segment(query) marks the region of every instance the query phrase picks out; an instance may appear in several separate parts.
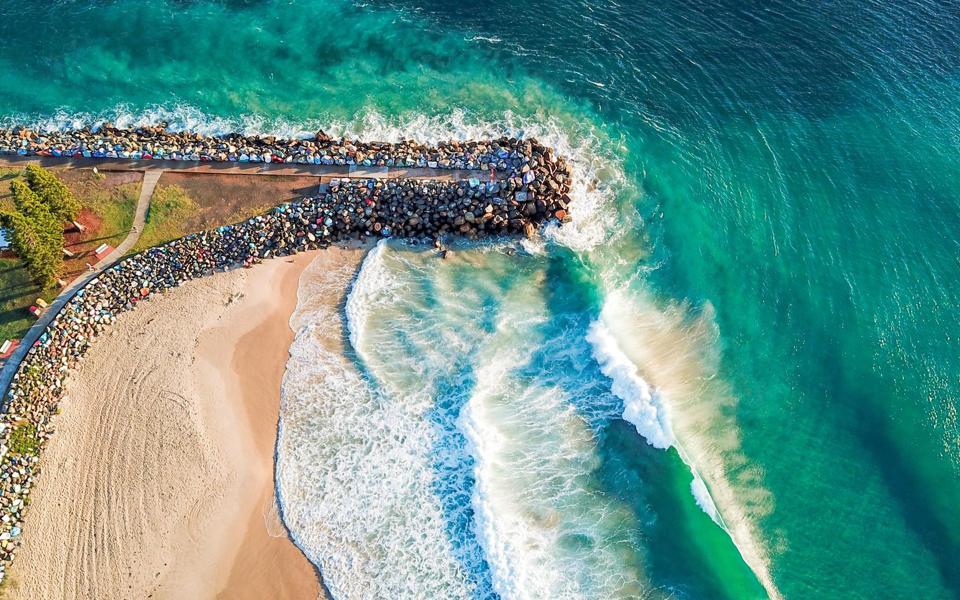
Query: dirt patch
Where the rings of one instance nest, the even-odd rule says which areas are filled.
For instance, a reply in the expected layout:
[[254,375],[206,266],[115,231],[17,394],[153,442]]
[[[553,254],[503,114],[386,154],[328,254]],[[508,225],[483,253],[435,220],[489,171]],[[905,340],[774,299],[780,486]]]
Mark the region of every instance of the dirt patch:
[[76,252],[79,246],[89,238],[95,236],[99,233],[102,226],[102,220],[99,215],[84,207],[76,220],[82,227],[82,231],[75,227],[64,230],[65,243],[65,247],[69,250]]
[[92,250],[104,243],[116,247],[129,233],[143,175],[139,172],[104,172],[94,173],[92,169],[55,169],[56,173],[81,201],[83,208],[77,220],[83,227],[82,233],[74,228],[65,230],[65,247],[75,256],[66,258],[61,277],[68,282],[85,271],[88,263],[93,264],[97,262]]
[[238,222],[267,210],[279,204],[318,193],[319,177],[311,176],[272,176],[222,174],[164,173],[157,186],[178,186],[197,204],[197,211],[186,221],[185,226],[189,233]]

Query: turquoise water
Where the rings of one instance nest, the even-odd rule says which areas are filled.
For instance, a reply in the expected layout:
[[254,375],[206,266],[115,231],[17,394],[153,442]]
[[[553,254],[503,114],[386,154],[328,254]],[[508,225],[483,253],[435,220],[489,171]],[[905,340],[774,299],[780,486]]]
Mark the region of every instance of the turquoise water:
[[[446,264],[401,246],[383,246],[367,261],[354,294],[349,355],[309,359],[308,345],[294,350],[337,397],[303,379],[304,411],[324,410],[355,435],[337,435],[321,421],[289,430],[303,446],[301,459],[317,467],[283,490],[299,541],[343,597],[406,596],[543,597],[900,597],[960,597],[960,427],[958,423],[960,264],[958,197],[960,191],[957,11],[940,3],[717,3],[456,2],[142,2],[0,4],[0,114],[54,127],[106,118],[124,123],[165,119],[181,127],[298,133],[324,129],[380,138],[494,135],[503,131],[540,136],[573,156],[578,176],[573,225],[508,254],[505,247],[459,249]],[[322,453],[321,442],[340,444],[342,453]],[[326,504],[320,491],[341,495],[336,507]]]

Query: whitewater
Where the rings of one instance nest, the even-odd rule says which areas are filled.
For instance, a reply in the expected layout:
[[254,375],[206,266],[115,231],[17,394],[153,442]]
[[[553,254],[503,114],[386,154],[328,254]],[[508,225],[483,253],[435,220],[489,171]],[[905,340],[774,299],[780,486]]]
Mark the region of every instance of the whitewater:
[[960,512],[960,453],[957,248],[960,117],[955,71],[960,15],[950,3],[920,1],[853,3],[600,3],[581,0],[474,4],[436,0],[80,3],[0,1],[5,50],[0,59],[0,126],[78,127],[106,120],[126,127],[166,120],[171,128],[299,137],[317,132],[382,140],[534,136],[570,157],[576,174],[572,223],[531,240],[455,245],[447,262],[421,249],[389,243],[349,268],[320,264],[303,282],[285,388],[277,473],[286,524],[339,598],[416,595],[448,597],[539,596],[717,598],[797,598],[960,597]]
[[[308,308],[315,293],[310,272],[302,280],[300,306],[291,323],[297,334],[285,377],[278,458],[278,489],[288,525],[337,598],[416,595],[519,598],[635,597],[661,594],[645,572],[646,550],[625,532],[644,529],[629,507],[597,493],[593,473],[601,468],[596,439],[612,419],[624,418],[652,447],[677,450],[693,476],[688,491],[695,502],[730,538],[771,597],[779,597],[751,520],[763,514],[768,497],[739,507],[721,459],[691,442],[689,451],[674,432],[673,422],[702,407],[691,423],[702,423],[704,413],[735,429],[710,406],[714,398],[685,398],[686,407],[672,411],[669,397],[649,385],[611,331],[637,318],[669,319],[649,304],[632,304],[623,289],[637,284],[637,275],[625,276],[604,259],[619,236],[612,204],[625,185],[617,161],[593,131],[568,131],[557,123],[533,123],[506,113],[501,123],[474,122],[460,110],[444,117],[387,118],[374,112],[324,129],[336,135],[393,141],[413,137],[429,141],[510,135],[536,137],[571,157],[575,175],[573,224],[546,229],[541,240],[455,244],[453,259],[439,263],[433,253],[382,241],[366,255],[359,272],[339,282],[351,286],[341,313]],[[602,298],[591,312],[553,316],[545,277],[557,253],[569,253],[594,266]],[[247,131],[305,135],[314,125],[246,123]],[[322,349],[314,334],[330,327],[343,328],[345,347],[339,352]],[[737,440],[721,434],[721,452],[736,452]],[[680,316],[666,336],[688,337]],[[680,343],[710,344],[703,336]],[[217,122],[214,131],[240,124]],[[179,121],[197,125],[193,115]],[[696,427],[680,428],[692,437]]]

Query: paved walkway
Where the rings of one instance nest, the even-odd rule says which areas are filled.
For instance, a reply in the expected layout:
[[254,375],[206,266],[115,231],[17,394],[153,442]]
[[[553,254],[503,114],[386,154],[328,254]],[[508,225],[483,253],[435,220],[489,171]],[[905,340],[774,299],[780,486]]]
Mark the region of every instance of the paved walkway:
[[86,272],[69,283],[44,311],[23,337],[19,345],[0,370],[0,393],[4,394],[0,400],[0,410],[6,412],[7,406],[6,391],[19,365],[28,351],[41,336],[51,322],[76,292],[121,258],[136,245],[143,230],[152,196],[163,170],[153,169],[144,172],[141,189],[131,230],[125,239],[108,255],[94,266],[94,270]]
[[[204,162],[192,161],[76,158],[26,156],[1,156],[0,166],[16,167],[30,163],[48,167],[96,168],[106,171],[165,171],[187,173],[204,173],[250,175],[305,176],[320,177],[322,182],[339,177],[376,178],[403,178],[453,180],[476,178],[488,182],[491,178],[490,171],[417,168],[374,167],[275,163]],[[493,178],[504,178],[506,174],[498,171]]]

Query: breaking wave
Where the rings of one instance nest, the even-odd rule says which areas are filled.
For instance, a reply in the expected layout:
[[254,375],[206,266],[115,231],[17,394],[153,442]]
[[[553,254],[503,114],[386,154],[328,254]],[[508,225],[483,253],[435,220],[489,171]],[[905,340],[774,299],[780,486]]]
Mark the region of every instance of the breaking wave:
[[[728,411],[734,400],[722,382],[715,378],[713,357],[704,354],[716,344],[710,309],[699,319],[690,324],[686,309],[674,307],[665,310],[642,298],[617,289],[606,297],[599,319],[592,323],[587,338],[602,372],[610,379],[612,392],[623,401],[623,416],[651,446],[661,449],[674,448],[693,476],[690,491],[698,506],[728,534],[745,562],[752,570],[771,598],[781,597],[769,572],[769,558],[756,530],[756,522],[770,512],[770,495],[756,483],[761,479],[754,473],[741,473],[738,477],[751,480],[742,486],[730,481],[725,464],[745,462],[736,458],[740,451],[737,428]],[[641,376],[641,370],[660,384],[655,386]]]
[[[369,315],[354,311],[348,323],[343,323],[336,302],[353,275],[353,269],[338,269],[321,255],[301,278],[300,303],[290,322],[297,332],[283,382],[277,470],[278,492],[285,520],[298,546],[322,571],[326,585],[336,599],[383,597],[398,598],[434,597],[451,598],[483,598],[484,574],[480,552],[466,558],[459,541],[448,535],[449,518],[435,491],[435,454],[446,450],[436,447],[426,396],[372,374],[363,364],[352,361],[342,343],[342,332],[347,328],[358,349],[367,347]],[[347,303],[382,306],[362,281],[373,273],[377,283],[389,284],[390,275],[376,250],[369,255]],[[458,460],[454,447],[446,457],[455,471]]]
[[[379,329],[385,312],[411,310],[407,283],[420,274],[416,263],[391,254],[394,265],[386,265],[389,244],[382,242],[366,257],[345,305],[344,314],[299,310],[294,320],[297,332],[284,384],[284,405],[278,454],[278,484],[286,522],[311,560],[322,567],[326,580],[337,599],[397,592],[410,575],[389,567],[386,555],[393,553],[418,569],[417,579],[433,582],[419,591],[449,597],[476,597],[499,593],[504,597],[537,597],[523,588],[558,595],[572,563],[545,553],[535,560],[530,548],[563,547],[579,537],[568,532],[546,539],[542,530],[509,526],[511,511],[491,466],[500,460],[488,437],[496,428],[484,423],[483,398],[475,389],[446,409],[460,419],[445,422],[433,404],[430,385],[417,387],[416,378],[435,377],[433,361],[448,343],[451,354],[472,352],[482,332],[470,343],[448,329],[425,324],[436,314],[421,313],[422,324],[437,337],[428,342],[404,340],[421,360],[391,363],[381,349],[371,353],[371,331]],[[42,117],[7,117],[0,124],[26,123],[44,130],[82,127],[109,121],[122,128],[166,122],[171,130],[190,130],[213,136],[230,132],[305,138],[322,129],[331,135],[382,141],[535,137],[570,159],[574,177],[570,224],[546,229],[541,240],[522,240],[521,245],[533,258],[550,256],[552,245],[563,246],[584,257],[616,240],[631,225],[616,209],[616,198],[628,188],[619,147],[591,125],[550,118],[535,121],[507,111],[493,121],[459,110],[443,115],[410,114],[390,117],[370,110],[350,120],[282,120],[254,116],[216,117],[186,105],[137,110],[122,106],[97,114],[59,113]],[[669,386],[655,386],[642,377],[633,353],[622,347],[611,324],[608,297],[602,317],[585,332],[594,358],[622,404],[622,414],[653,447],[675,447],[694,475],[690,490],[702,510],[726,530],[772,597],[778,595],[767,572],[765,555],[755,537],[752,523],[771,503],[761,490],[740,508],[714,457],[687,442],[689,427],[677,427],[688,415],[677,413]],[[472,497],[470,513],[437,499],[437,469],[449,468],[452,491]],[[343,326],[350,347],[331,350],[317,340],[323,328]],[[316,272],[302,282],[301,308],[310,305],[309,287],[324,278]],[[531,387],[532,400],[560,411],[563,404]],[[356,510],[379,505],[386,514],[371,520]],[[635,575],[625,589],[639,589],[643,568],[633,565]],[[546,511],[535,517],[549,524],[563,515]],[[613,563],[598,559],[597,568],[612,568]],[[385,482],[397,492],[383,498]],[[451,538],[451,529],[465,532],[462,539]],[[580,523],[572,529],[608,526]],[[476,363],[479,373],[495,367]],[[698,469],[704,460],[710,465],[702,475]],[[444,452],[435,458],[439,438]],[[599,541],[599,534],[582,539]]]

